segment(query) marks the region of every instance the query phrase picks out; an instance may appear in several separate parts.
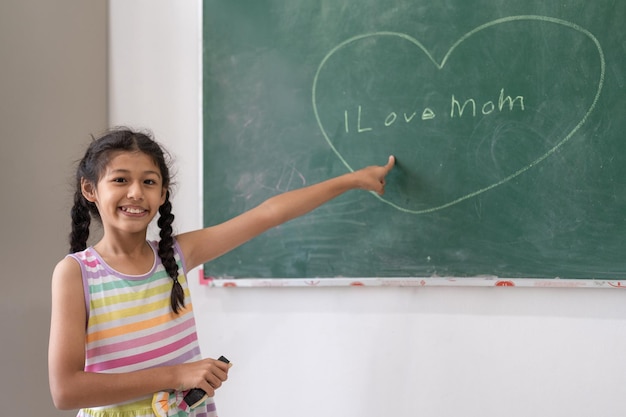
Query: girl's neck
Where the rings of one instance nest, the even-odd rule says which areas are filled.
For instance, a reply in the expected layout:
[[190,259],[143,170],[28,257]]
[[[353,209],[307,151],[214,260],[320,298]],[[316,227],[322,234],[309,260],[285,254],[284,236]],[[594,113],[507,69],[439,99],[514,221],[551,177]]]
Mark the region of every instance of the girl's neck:
[[153,250],[146,240],[145,236],[141,239],[129,239],[122,241],[116,240],[112,240],[104,238],[97,243],[93,247],[108,265],[119,272],[129,275],[142,275],[149,272],[152,268],[155,260],[155,255]]

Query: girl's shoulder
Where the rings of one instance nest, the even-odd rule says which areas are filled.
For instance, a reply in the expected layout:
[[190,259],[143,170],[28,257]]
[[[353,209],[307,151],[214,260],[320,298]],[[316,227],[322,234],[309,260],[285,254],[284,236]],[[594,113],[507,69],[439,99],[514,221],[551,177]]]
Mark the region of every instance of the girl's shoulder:
[[76,254],[72,254],[66,256],[57,263],[54,269],[53,276],[57,275],[61,275],[65,276],[70,275],[81,275],[80,257],[72,256]]
[[82,270],[81,266],[76,259],[69,256],[67,256],[58,262],[53,271],[52,278],[52,284],[53,290],[57,289],[65,291],[70,291],[74,289],[78,291],[82,294],[83,285],[82,280]]
[[89,247],[81,251],[70,253],[65,256],[64,260],[69,259],[74,259],[75,261],[80,263],[85,262],[95,257],[95,251],[91,248],[93,247]]
[[103,262],[97,253],[92,247],[85,248],[85,250],[68,254],[61,262],[69,262],[75,264],[79,267],[79,272],[83,275],[88,274],[89,271],[94,271],[102,268]]

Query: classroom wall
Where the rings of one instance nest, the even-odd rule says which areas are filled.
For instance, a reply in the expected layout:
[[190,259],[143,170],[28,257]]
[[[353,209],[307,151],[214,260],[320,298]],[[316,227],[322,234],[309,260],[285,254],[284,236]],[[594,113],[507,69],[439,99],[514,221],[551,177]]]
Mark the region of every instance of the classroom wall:
[[[215,288],[200,287],[190,275],[203,352],[209,356],[227,355],[234,363],[229,380],[217,393],[220,416],[332,417],[493,416],[621,416],[626,414],[626,362],[621,359],[626,343],[626,293],[620,290],[524,288]],[[109,104],[106,108],[106,5],[102,2],[11,0],[0,3],[0,82],[3,106],[0,113],[2,190],[3,274],[0,323],[3,335],[1,387],[5,396],[4,415],[75,415],[53,410],[47,386],[46,358],[49,312],[49,278],[52,267],[65,252],[70,191],[67,186],[73,160],[79,157],[87,134],[99,132],[107,123],[151,128],[178,160],[178,187],[174,202],[179,232],[200,227],[200,42],[199,0],[110,0]],[[29,249],[42,247],[36,263],[28,255]]]
[[0,286],[0,390],[4,400],[0,414],[8,416],[72,416],[77,412],[62,412],[54,409],[48,387],[47,359],[50,307],[50,280],[53,267],[67,252],[73,163],[80,155],[91,134],[103,130],[107,123],[107,3],[103,0],[90,1],[74,0],[1,0],[0,5],[0,167],[1,211],[0,220],[2,280]]

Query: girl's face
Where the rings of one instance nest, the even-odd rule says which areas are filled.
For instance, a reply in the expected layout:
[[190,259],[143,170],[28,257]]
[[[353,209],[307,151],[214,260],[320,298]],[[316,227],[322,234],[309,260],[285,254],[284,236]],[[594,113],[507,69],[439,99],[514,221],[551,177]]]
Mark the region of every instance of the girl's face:
[[99,211],[105,231],[115,229],[121,232],[132,233],[145,232],[150,222],[158,212],[159,207],[164,203],[166,194],[160,170],[150,157],[143,153],[139,152],[120,152],[114,155],[106,167],[95,187],[90,183],[83,180],[82,185],[83,194],[87,200],[95,203]]

